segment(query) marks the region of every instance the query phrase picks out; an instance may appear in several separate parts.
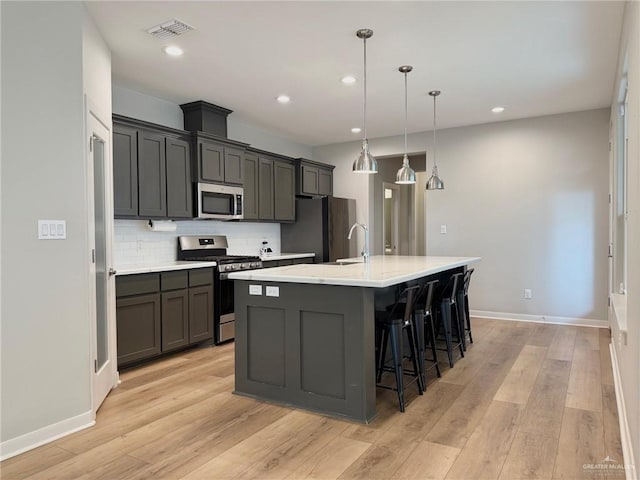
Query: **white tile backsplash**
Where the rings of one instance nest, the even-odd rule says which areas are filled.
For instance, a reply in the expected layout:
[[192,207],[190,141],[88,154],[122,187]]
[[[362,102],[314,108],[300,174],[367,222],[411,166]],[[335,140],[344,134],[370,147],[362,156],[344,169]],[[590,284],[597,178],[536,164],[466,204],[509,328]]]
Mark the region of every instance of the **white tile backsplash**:
[[150,231],[147,220],[115,220],[114,251],[114,264],[119,267],[160,264],[176,260],[177,254],[177,237],[183,235],[227,235],[229,245],[228,253],[238,255],[258,255],[263,241],[267,240],[274,253],[280,254],[280,224],[274,223],[228,222],[205,220],[176,221],[177,229],[173,232],[166,232]]

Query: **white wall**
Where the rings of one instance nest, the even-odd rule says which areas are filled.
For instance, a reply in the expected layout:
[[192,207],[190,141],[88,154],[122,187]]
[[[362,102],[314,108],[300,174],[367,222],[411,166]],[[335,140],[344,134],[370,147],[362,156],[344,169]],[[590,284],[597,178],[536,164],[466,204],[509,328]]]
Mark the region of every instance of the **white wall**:
[[[2,281],[1,374],[2,457],[84,425],[90,420],[90,371],[88,263],[83,93],[88,91],[110,115],[110,67],[109,52],[88,20],[82,2],[2,2],[2,164]],[[37,236],[37,219],[66,219],[67,240],[39,241]],[[83,60],[91,59],[93,73],[83,80]]]
[[[178,129],[184,129],[183,114],[178,104],[115,84],[113,84],[113,112],[122,115]],[[228,138],[250,144],[254,147],[268,151],[296,158],[300,157],[311,158],[312,150],[310,146],[297,143],[273,133],[265,129],[239,118],[234,112],[227,117],[227,130]]]
[[[603,323],[607,315],[607,221],[608,169],[607,164],[608,110],[597,110],[444,130],[438,132],[438,165],[447,189],[427,193],[427,251],[429,255],[481,256],[484,260],[477,267],[471,293],[472,309],[517,316],[558,317]],[[351,165],[361,147],[359,141],[314,148],[314,159],[336,164],[334,191],[336,195],[358,198],[359,220],[368,222],[374,230],[380,228],[370,207],[373,180],[366,181],[351,172]],[[371,152],[378,157],[398,154],[404,149],[402,136],[370,139]],[[409,135],[409,152],[431,151],[431,132]],[[523,288],[533,289],[533,300],[523,300]],[[447,224],[448,235],[440,235],[440,224]]]
[[[620,382],[618,386],[624,403],[625,411],[619,413],[626,422],[628,430],[622,432],[623,447],[627,447],[625,463],[629,464],[634,459],[636,471],[640,466],[640,272],[640,195],[640,3],[629,1],[626,5],[623,31],[621,39],[618,66],[611,110],[611,120],[614,126],[614,133],[612,137],[615,152],[619,150],[616,119],[618,115],[617,92],[623,73],[623,64],[625,53],[628,59],[628,89],[629,93],[627,114],[629,131],[628,148],[628,256],[626,260],[627,270],[627,293],[620,299],[626,308],[627,340],[625,344],[615,315],[611,311],[612,344],[615,351]],[[618,317],[623,317],[620,312],[616,312]]]

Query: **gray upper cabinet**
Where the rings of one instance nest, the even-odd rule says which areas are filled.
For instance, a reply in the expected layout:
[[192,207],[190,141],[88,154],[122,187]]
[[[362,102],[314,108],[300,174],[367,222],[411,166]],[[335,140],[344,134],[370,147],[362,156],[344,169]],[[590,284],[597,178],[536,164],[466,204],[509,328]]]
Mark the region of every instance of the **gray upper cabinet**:
[[291,222],[295,221],[295,169],[294,164],[278,161],[274,162],[274,218],[278,221]]
[[114,188],[114,213],[115,217],[136,217],[138,214],[138,180],[137,169],[138,165],[137,152],[137,130],[126,126],[114,125],[113,132],[113,166]]
[[195,173],[197,180],[203,182],[218,183],[236,185],[243,185],[244,181],[244,159],[246,144],[241,143],[211,135],[201,132],[196,133],[197,156],[195,160],[196,169]]
[[296,170],[296,195],[303,196],[328,196],[333,194],[333,172],[334,166],[302,158],[298,158]]
[[258,162],[258,202],[259,218],[262,220],[274,220],[274,163],[273,159],[263,157],[259,157]]
[[193,218],[192,195],[191,164],[190,144],[186,141],[170,138],[166,138],[166,168],[167,216],[173,218]]
[[138,172],[139,176],[138,187],[139,215],[141,216],[158,217],[167,216],[166,193],[166,171],[165,148],[165,139],[164,135],[141,131],[143,132],[139,132],[138,143]]
[[258,185],[258,156],[247,152],[244,159],[244,196],[243,200],[244,218],[246,220],[259,220],[258,199],[258,195],[257,191]]
[[114,115],[113,155],[114,175],[114,217],[119,218],[194,218],[193,206],[192,161],[190,138],[188,133],[121,116]]

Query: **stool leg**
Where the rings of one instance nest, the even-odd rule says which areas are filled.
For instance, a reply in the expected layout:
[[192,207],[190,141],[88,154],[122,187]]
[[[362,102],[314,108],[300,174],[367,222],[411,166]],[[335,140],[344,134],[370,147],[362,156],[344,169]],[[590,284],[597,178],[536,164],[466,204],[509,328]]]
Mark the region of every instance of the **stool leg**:
[[393,324],[390,328],[390,332],[392,352],[397,389],[398,398],[401,412],[405,411],[404,397],[403,380],[402,355],[400,341],[401,343],[401,334],[402,326],[399,324]]
[[416,333],[414,320],[412,319],[406,329],[408,337],[411,354],[411,358],[415,374],[416,374],[419,394],[422,395],[424,391],[424,386],[423,380],[424,374],[419,360],[418,353]]
[[473,343],[473,339],[471,329],[470,317],[469,308],[469,304],[468,295],[464,295],[464,301],[465,311],[467,323],[467,329],[469,333],[469,339],[470,343]]
[[450,368],[453,368],[454,364],[453,353],[451,325],[451,304],[449,299],[442,299],[440,311],[444,330],[448,357]]
[[436,338],[433,319],[433,315],[428,315],[427,326],[427,331],[430,338],[430,342],[432,355],[434,360],[437,376],[439,378],[441,377],[441,373],[439,367],[437,357]]
[[463,350],[466,351],[466,316],[464,306],[464,292],[459,292],[456,297],[456,310],[459,320],[458,324],[459,326],[458,330],[460,335]]
[[[459,313],[459,309],[456,301],[452,306],[452,316],[455,315],[455,322],[457,337],[457,341],[460,352],[463,359],[464,357],[463,338],[463,334],[461,334],[461,320]],[[454,324],[452,318],[452,326]]]
[[377,383],[381,382],[382,375],[386,359],[387,346],[389,337],[388,327],[384,325],[382,333],[380,337],[379,351],[379,355],[377,369]]
[[415,332],[417,348],[418,348],[418,364],[421,368],[422,391],[426,391],[426,375],[424,367],[425,363],[425,342],[424,319],[424,311],[414,315],[416,331]]

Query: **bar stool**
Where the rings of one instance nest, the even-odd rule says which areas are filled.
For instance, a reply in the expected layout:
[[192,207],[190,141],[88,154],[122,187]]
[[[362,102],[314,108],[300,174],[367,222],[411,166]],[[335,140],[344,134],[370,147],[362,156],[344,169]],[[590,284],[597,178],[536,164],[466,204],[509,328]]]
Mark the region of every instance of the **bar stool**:
[[475,269],[471,268],[464,273],[463,288],[459,290],[457,302],[464,329],[463,342],[466,351],[466,332],[469,336],[469,342],[473,344],[473,339],[471,331],[470,315],[469,310],[469,303],[468,292],[470,284],[471,275],[472,275]]
[[436,339],[434,323],[434,316],[433,299],[436,286],[440,281],[436,280],[424,283],[421,301],[418,306],[423,313],[424,334],[422,338],[425,346],[429,345],[433,357],[429,359],[424,357],[423,351],[423,362],[430,362],[423,367],[425,375],[423,379],[423,384],[426,391],[426,371],[432,368],[436,368],[437,377],[440,378],[441,374],[437,358]]
[[[453,368],[454,362],[453,349],[457,346],[460,350],[461,357],[464,357],[463,336],[464,326],[461,322],[461,318],[457,304],[458,291],[463,287],[463,273],[456,273],[451,276],[445,286],[437,292],[435,305],[436,309],[436,316],[439,322],[437,326],[442,326],[444,333],[447,354],[450,368]],[[456,342],[454,345],[453,336],[454,328],[456,335]]]
[[[376,378],[379,387],[393,390],[397,392],[401,412],[405,412],[404,391],[404,375],[411,375],[418,386],[418,391],[421,396],[425,390],[422,381],[424,376],[422,366],[418,360],[417,344],[418,332],[422,335],[422,328],[417,323],[414,313],[415,304],[420,286],[417,285],[403,289],[394,304],[387,307],[386,311],[376,311],[376,324],[381,333],[378,338]],[[404,370],[402,365],[403,359],[402,333],[407,332],[413,370]],[[394,372],[396,383],[395,388],[380,384],[383,371]],[[387,345],[391,343],[393,366],[386,366]]]

